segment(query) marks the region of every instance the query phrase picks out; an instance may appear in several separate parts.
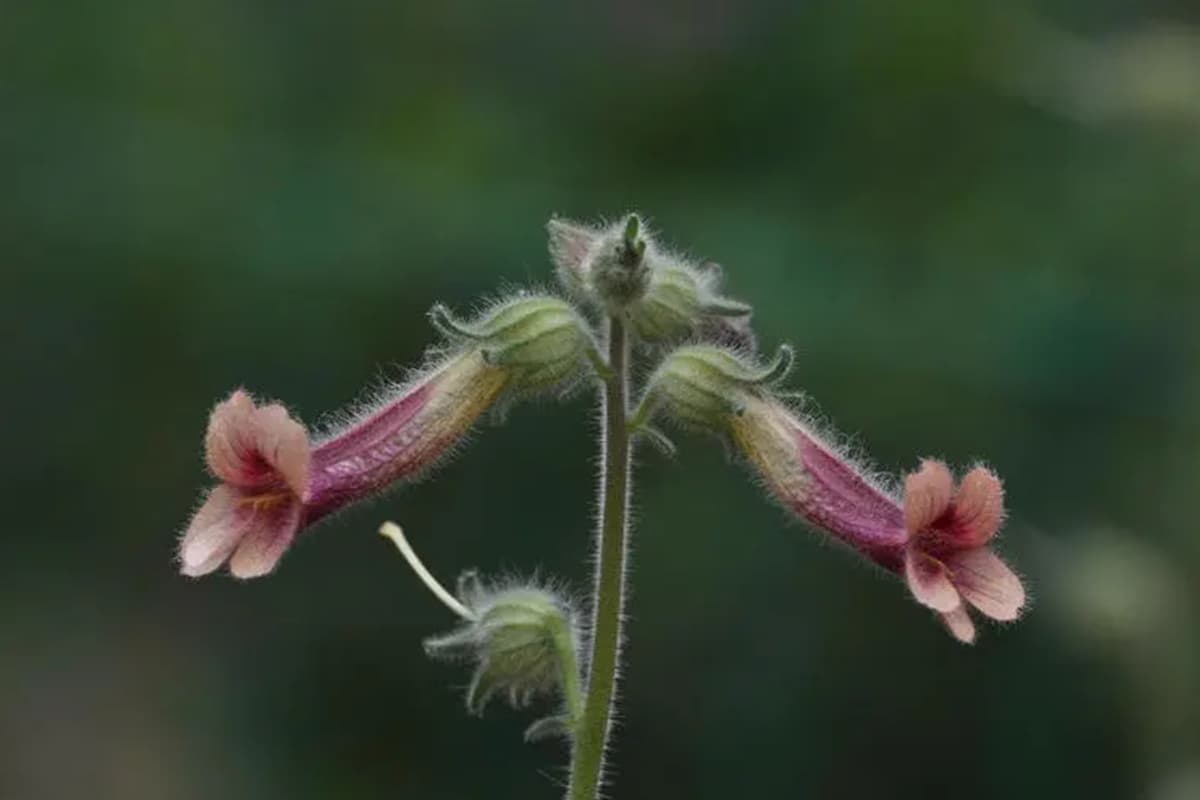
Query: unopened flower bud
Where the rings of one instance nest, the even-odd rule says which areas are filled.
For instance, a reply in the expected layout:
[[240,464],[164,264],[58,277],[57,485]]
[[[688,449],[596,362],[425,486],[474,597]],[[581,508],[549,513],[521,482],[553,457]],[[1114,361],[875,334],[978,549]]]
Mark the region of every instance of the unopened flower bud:
[[774,360],[764,367],[735,352],[711,345],[694,345],[680,348],[669,354],[651,377],[646,394],[636,416],[646,419],[660,407],[678,423],[719,433],[726,432],[730,418],[741,414],[748,398],[756,396],[762,388],[777,383],[786,377],[792,365],[793,355],[791,348],[785,345],[780,348]]
[[615,226],[606,233],[592,249],[587,270],[586,285],[612,310],[626,308],[641,298],[647,290],[651,279],[646,257],[647,239],[642,237],[640,219],[631,213],[621,225]]
[[473,570],[462,574],[453,595],[436,582],[415,554],[398,525],[386,523],[380,532],[394,542],[427,587],[464,621],[459,628],[446,635],[426,639],[425,650],[432,657],[449,660],[475,662],[476,668],[465,700],[470,713],[481,714],[492,696],[503,695],[515,707],[526,707],[534,697],[561,693],[565,703],[565,714],[537,722],[530,732],[530,738],[537,738],[563,728],[568,733],[579,712],[578,635],[577,615],[571,603],[553,590],[536,584],[507,583],[498,585],[485,584]]
[[649,342],[660,342],[685,338],[694,330],[703,313],[701,288],[695,276],[685,265],[677,263],[665,263],[657,266],[651,273],[649,284],[645,293],[630,310],[630,319],[639,338]]
[[552,220],[549,225],[550,249],[560,280],[569,291],[601,303],[608,311],[625,313],[638,337],[644,342],[659,343],[678,341],[700,334],[738,345],[754,341],[746,323],[752,311],[749,306],[720,295],[721,271],[712,264],[698,265],[660,248],[635,214],[602,230],[563,220]]
[[520,585],[498,588],[486,587],[473,577],[464,583],[472,587],[459,598],[474,616],[455,632],[426,640],[425,649],[433,657],[456,659],[465,657],[475,661],[476,667],[466,698],[468,711],[479,714],[494,695],[501,694],[515,707],[525,707],[534,696],[553,694],[560,689],[562,669],[560,657],[563,647],[575,648],[574,613],[565,600],[540,587]]
[[508,376],[508,390],[520,394],[531,393],[571,383],[581,378],[595,349],[595,343],[587,324],[573,307],[562,299],[549,295],[519,294],[499,303],[471,321],[459,321],[443,304],[435,305],[430,312],[430,320],[436,328],[453,341],[468,343],[479,348],[487,362],[503,370]]

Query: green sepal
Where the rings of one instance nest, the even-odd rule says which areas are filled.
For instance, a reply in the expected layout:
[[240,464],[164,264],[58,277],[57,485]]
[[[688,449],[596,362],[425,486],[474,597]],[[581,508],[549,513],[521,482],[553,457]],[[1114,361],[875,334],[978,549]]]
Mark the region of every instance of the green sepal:
[[527,727],[524,733],[524,738],[527,743],[534,743],[554,738],[572,739],[574,735],[572,724],[568,716],[564,715],[553,715],[537,720]]

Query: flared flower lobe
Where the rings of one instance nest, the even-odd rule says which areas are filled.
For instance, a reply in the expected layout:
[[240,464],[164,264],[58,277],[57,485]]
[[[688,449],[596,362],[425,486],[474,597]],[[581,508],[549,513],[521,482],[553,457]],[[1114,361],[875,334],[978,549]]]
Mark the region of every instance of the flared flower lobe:
[[906,476],[904,502],[906,527],[911,536],[935,534],[960,547],[979,547],[990,541],[1002,525],[1004,517],[1003,488],[998,478],[984,467],[976,467],[966,474],[956,488],[952,474],[944,463],[926,458],[917,471]]
[[238,389],[225,401],[217,405],[212,412],[206,437],[206,461],[211,473],[225,483],[248,490],[270,487],[281,480],[297,495],[303,494],[309,471],[310,449],[307,431],[300,423],[292,419],[284,407],[277,404],[258,406],[246,391]]
[[279,404],[257,405],[249,394],[239,389],[212,410],[206,437],[206,460],[210,471],[223,482],[209,492],[194,516],[178,545],[182,572],[192,577],[208,574],[229,560],[231,573],[240,578],[257,577],[271,572],[294,539],[303,519],[305,494],[311,459],[307,430]]
[[931,526],[946,510],[952,502],[954,493],[954,481],[949,469],[941,462],[926,458],[917,471],[906,476],[904,487],[904,502],[905,524],[910,534],[921,531]]
[[1026,599],[1024,588],[1015,573],[987,546],[997,533],[1004,519],[1003,488],[998,478],[984,467],[975,467],[956,485],[949,469],[939,461],[925,460],[917,471],[905,478],[903,507],[908,540],[905,551],[904,574],[911,592],[920,603],[940,613],[950,632],[963,642],[974,641],[974,626],[966,610],[966,603],[993,620],[1010,621],[1018,617]]
[[233,576],[246,579],[271,573],[293,541],[302,521],[303,506],[292,494],[281,494],[256,497],[247,495],[223,484],[211,490],[190,524],[180,545],[180,558],[184,575],[197,577],[213,572],[228,560]]

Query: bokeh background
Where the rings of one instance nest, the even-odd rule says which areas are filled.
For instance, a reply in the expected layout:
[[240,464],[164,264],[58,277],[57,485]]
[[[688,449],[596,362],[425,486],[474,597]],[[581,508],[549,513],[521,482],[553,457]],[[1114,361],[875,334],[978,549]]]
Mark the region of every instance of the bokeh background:
[[119,1],[4,3],[0,31],[0,333],[4,383],[4,540],[0,576],[0,794],[3,798],[558,798],[563,748],[519,741],[530,716],[495,706],[479,721],[462,712],[463,670],[425,661],[419,642],[453,622],[374,530],[387,517],[400,521],[435,572],[450,580],[463,567],[554,574],[586,589],[594,475],[591,398],[519,408],[432,480],[341,516],[301,539],[273,578],[241,584],[222,576],[192,582],[175,574],[173,542],[204,484],[200,443],[210,405],[238,384],[286,401],[309,423],[419,358],[433,337],[422,314],[437,299],[463,310],[498,286],[549,283],[543,224],[552,213],[584,218],[642,209],[677,247],[724,264],[731,294],[753,301],[763,345],[792,341],[800,352],[794,383],[884,468],[900,472],[931,453],[961,464],[985,457],[1006,479],[1013,516],[1001,547],[1031,582],[1037,605],[1020,625],[986,628],[974,649],[956,645],[897,585],[787,520],[709,440],[679,436],[679,458],[640,457],[635,572],[613,798],[1200,798],[1200,12],[1192,0],[1012,2],[706,2],[696,3]]

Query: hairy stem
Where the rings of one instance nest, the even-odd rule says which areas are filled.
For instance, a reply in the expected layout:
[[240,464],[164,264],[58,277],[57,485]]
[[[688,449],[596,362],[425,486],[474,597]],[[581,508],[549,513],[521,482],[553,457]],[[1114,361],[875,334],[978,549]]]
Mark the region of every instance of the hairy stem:
[[576,644],[574,640],[572,628],[559,619],[553,629],[553,643],[560,665],[560,681],[566,707],[568,726],[572,736],[578,728],[583,715],[583,700],[580,684],[579,669],[576,656]]
[[597,560],[592,607],[592,634],[583,718],[577,728],[572,756],[569,800],[596,800],[601,782],[604,758],[609,735],[622,636],[621,632],[625,589],[625,568],[630,466],[630,438],[628,426],[628,399],[629,345],[624,321],[615,316],[609,320],[608,359],[611,375],[605,384],[602,441],[601,507],[596,556]]

